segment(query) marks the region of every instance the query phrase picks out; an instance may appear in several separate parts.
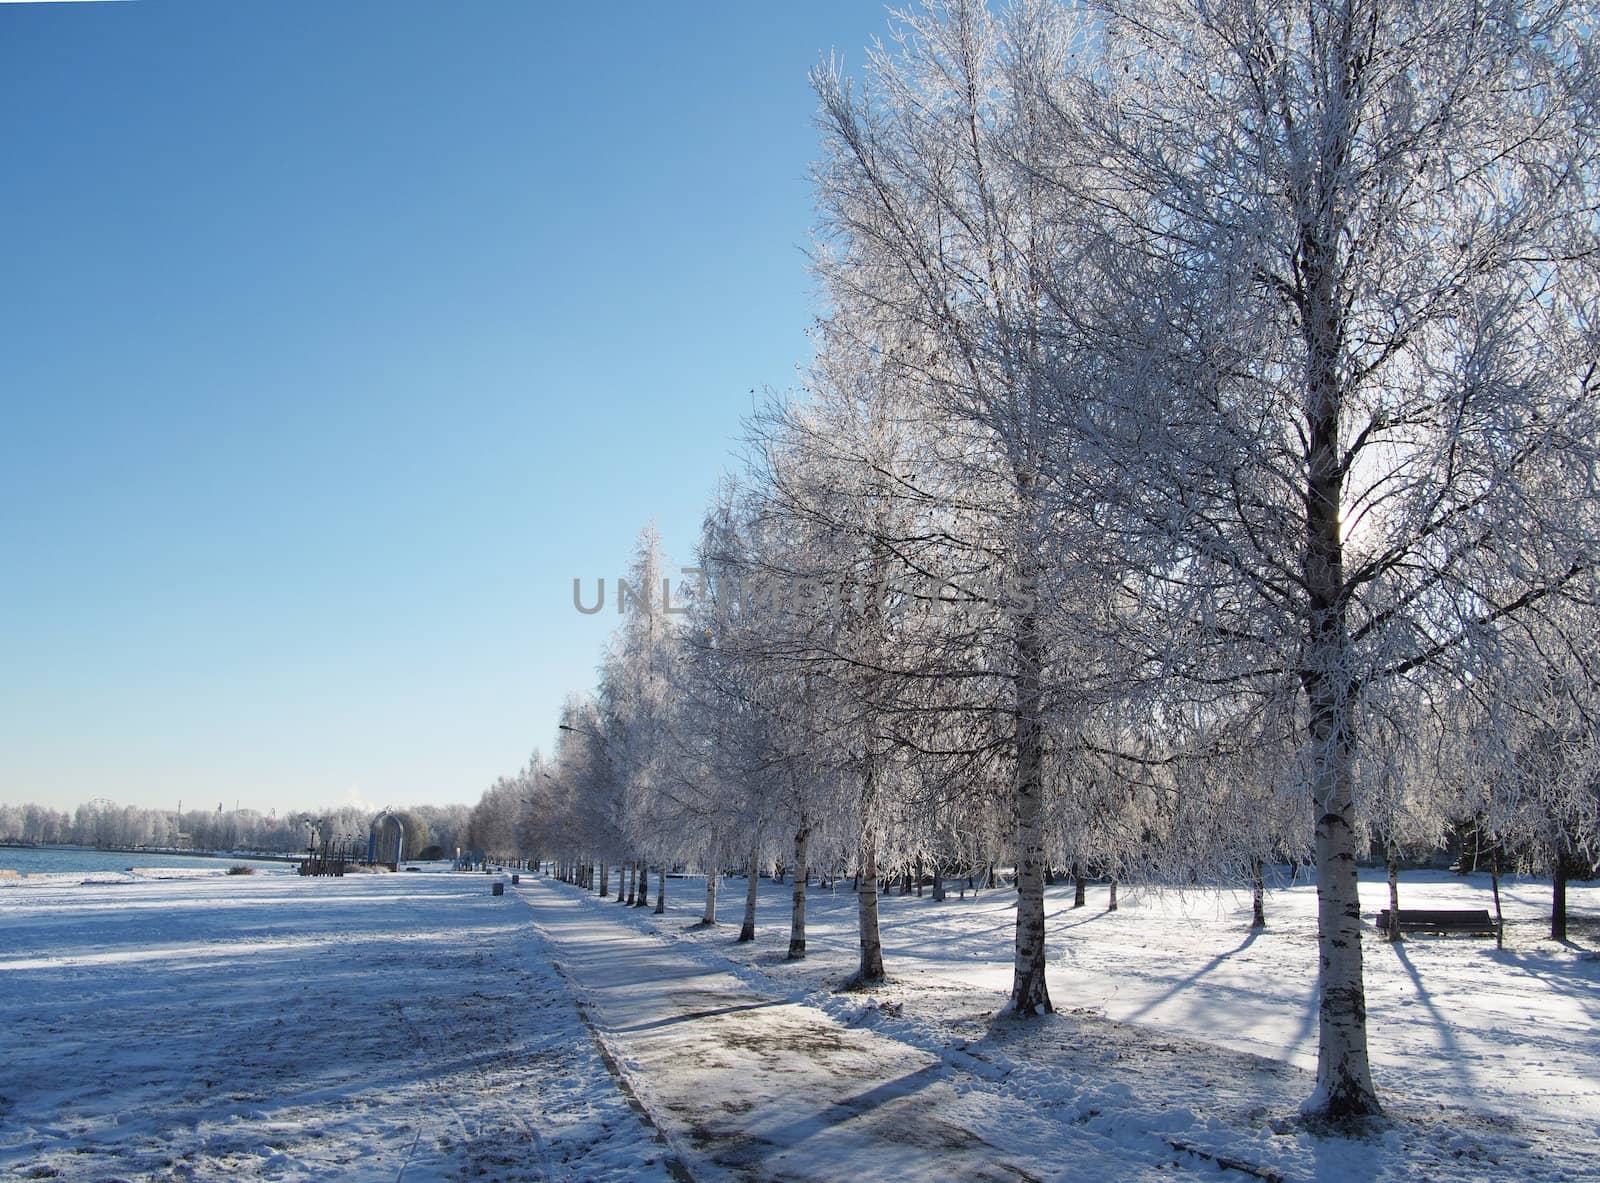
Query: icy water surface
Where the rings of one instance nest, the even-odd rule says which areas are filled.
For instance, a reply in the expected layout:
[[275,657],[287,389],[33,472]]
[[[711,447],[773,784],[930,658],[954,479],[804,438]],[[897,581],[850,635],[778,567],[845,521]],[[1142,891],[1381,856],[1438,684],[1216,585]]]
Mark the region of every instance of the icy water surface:
[[244,862],[263,870],[289,868],[291,863],[227,856],[214,857],[146,852],[117,852],[65,847],[0,847],[0,870],[14,870],[24,874],[87,873],[125,871],[131,867],[198,868],[220,869]]

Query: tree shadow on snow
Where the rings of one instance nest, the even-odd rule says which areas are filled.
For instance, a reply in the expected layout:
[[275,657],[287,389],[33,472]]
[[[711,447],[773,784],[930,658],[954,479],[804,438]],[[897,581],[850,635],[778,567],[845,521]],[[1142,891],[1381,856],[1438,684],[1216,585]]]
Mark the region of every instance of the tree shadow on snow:
[[1261,930],[1252,929],[1237,947],[1217,955],[1192,973],[1176,981],[1166,990],[1127,1016],[1123,1021],[1136,1024],[1145,1016],[1172,998],[1199,983],[1201,979],[1218,969],[1235,956],[1247,950],[1261,934]]

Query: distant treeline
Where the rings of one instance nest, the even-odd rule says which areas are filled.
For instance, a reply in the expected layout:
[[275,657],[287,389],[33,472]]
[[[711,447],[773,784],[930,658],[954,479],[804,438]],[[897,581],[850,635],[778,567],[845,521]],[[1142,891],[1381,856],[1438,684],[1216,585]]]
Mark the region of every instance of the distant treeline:
[[[253,809],[175,811],[115,805],[105,800],[81,804],[72,813],[32,804],[0,804],[0,843],[67,844],[116,848],[158,847],[218,851],[246,850],[287,853],[305,849],[312,837],[307,815],[318,821],[319,831],[331,840],[346,838],[365,841],[373,814],[369,809],[347,806],[311,813],[264,814]],[[457,847],[472,849],[473,807],[465,805],[419,806],[397,811],[406,829],[405,858],[417,858],[433,846],[445,857],[454,857]]]

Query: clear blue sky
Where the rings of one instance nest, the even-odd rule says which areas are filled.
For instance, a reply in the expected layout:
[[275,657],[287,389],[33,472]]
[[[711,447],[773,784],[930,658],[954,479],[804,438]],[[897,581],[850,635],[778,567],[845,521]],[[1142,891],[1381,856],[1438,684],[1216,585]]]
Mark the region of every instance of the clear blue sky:
[[571,580],[621,572],[640,526],[655,518],[673,557],[687,557],[704,507],[733,456],[754,389],[793,386],[816,303],[803,252],[814,216],[807,171],[818,152],[805,71],[833,48],[855,65],[886,19],[875,0],[553,6],[522,0],[131,0],[125,3],[0,4],[0,797],[68,808],[93,797],[160,807],[467,802],[550,740],[561,696],[588,687],[612,616],[582,617],[571,608]]

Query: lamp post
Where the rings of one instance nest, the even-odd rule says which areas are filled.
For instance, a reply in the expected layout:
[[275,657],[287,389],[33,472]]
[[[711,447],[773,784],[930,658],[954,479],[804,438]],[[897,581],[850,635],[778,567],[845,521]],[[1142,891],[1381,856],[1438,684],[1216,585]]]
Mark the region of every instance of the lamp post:
[[[315,818],[308,814],[301,814],[299,820],[307,829],[307,859],[301,874],[321,874],[326,870],[327,838],[322,832],[327,818]],[[318,865],[318,844],[319,838],[322,842],[321,866]]]

